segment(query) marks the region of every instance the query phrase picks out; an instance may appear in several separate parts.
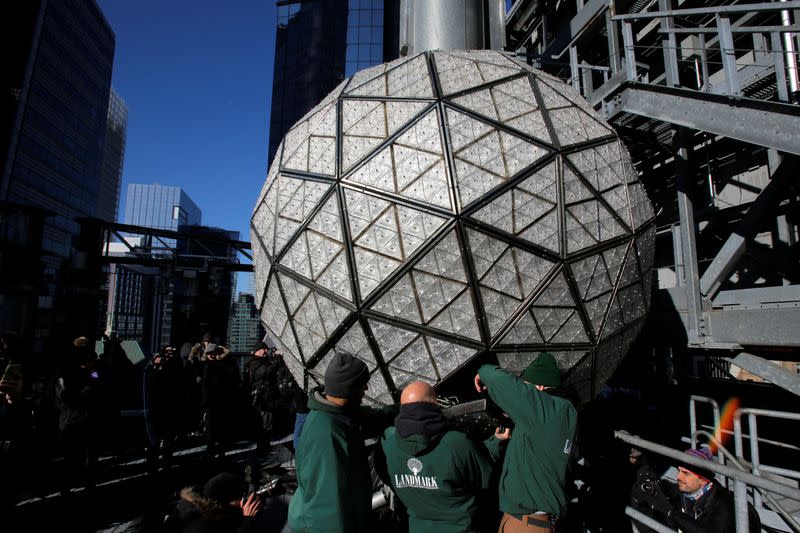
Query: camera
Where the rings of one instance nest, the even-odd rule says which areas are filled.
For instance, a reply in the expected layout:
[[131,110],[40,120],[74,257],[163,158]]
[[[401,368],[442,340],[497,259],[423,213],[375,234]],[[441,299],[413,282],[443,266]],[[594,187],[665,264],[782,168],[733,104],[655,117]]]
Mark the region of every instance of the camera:
[[646,495],[654,495],[659,489],[658,480],[651,478],[646,478],[639,483],[639,491]]

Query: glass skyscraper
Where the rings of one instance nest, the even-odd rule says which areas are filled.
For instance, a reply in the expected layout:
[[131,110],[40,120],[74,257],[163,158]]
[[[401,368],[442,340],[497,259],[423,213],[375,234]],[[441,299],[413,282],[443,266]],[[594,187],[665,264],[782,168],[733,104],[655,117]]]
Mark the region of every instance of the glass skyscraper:
[[103,156],[102,178],[96,217],[114,223],[117,219],[126,142],[127,126],[127,106],[117,92],[112,89],[110,95],[107,116],[106,131]]
[[135,184],[128,184],[124,220],[124,224],[177,231],[180,225],[201,225],[202,212],[182,188],[157,185]]
[[271,162],[282,139],[290,127],[344,79],[358,70],[397,58],[399,53],[398,36],[399,0],[284,0],[277,3],[278,10],[269,145],[269,161]]
[[[27,242],[30,249],[42,248],[43,285],[24,294],[8,292],[0,282],[0,328],[15,329],[38,350],[44,347],[35,340],[66,338],[75,334],[77,315],[72,295],[79,294],[70,258],[80,227],[77,218],[96,216],[99,201],[106,122],[116,37],[94,0],[43,0],[5,3],[0,21],[0,45],[3,51],[3,65],[0,76],[0,204],[37,207],[47,213],[39,242]],[[20,303],[21,299],[35,299],[33,305]]]

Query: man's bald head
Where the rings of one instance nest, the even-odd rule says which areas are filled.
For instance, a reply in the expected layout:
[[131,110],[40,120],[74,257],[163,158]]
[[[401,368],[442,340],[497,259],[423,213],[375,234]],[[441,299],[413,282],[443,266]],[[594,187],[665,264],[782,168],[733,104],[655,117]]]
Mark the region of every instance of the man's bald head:
[[401,404],[424,402],[437,404],[437,399],[436,392],[430,384],[422,381],[415,381],[406,386],[401,395]]

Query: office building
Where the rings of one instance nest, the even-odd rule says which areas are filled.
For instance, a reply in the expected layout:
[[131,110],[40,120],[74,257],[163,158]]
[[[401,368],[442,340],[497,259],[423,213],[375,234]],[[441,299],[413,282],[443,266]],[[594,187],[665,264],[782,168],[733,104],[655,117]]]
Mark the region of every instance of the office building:
[[[207,256],[204,268],[178,270],[172,273],[170,289],[171,305],[165,306],[164,311],[162,338],[163,344],[171,343],[180,343],[199,340],[205,333],[210,332],[219,343],[226,344],[227,340],[228,326],[234,282],[234,274],[221,265],[237,262],[237,252],[230,242],[239,240],[239,232],[219,228],[200,226],[181,226],[181,231],[187,238],[178,239],[177,252],[188,256]],[[168,322],[170,326],[168,335],[166,326]]]
[[116,222],[118,213],[126,142],[127,126],[127,117],[128,111],[125,103],[116,91],[112,89],[110,95],[108,108],[101,180],[98,206],[96,217],[107,221]]
[[398,36],[399,0],[295,0],[278,2],[278,19],[276,38],[269,149],[269,159],[271,163],[281,141],[290,127],[344,79],[357,71],[398,57]]
[[98,208],[103,160],[103,150],[116,36],[94,0],[14,2],[5,5],[0,20],[0,45],[3,51],[3,68],[0,77],[0,201],[7,206],[28,206],[46,212],[39,242],[26,242],[29,250],[41,250],[41,278],[46,282],[39,287],[28,287],[25,295],[11,294],[1,285],[0,329],[14,329],[39,352],[45,339],[57,341],[93,327],[93,321],[82,324],[82,313],[76,311],[87,303],[79,300],[84,288],[75,285],[88,280],[76,274],[76,264],[69,261],[80,227],[77,218],[94,216]]
[[201,225],[202,212],[182,188],[169,186],[138,184],[128,184],[124,220],[125,224],[140,226],[159,229],[176,230],[182,225]]
[[254,344],[263,339],[265,333],[261,323],[258,311],[255,305],[255,300],[253,294],[239,293],[237,301],[232,304],[229,322],[228,341],[230,349],[235,352],[249,352]]

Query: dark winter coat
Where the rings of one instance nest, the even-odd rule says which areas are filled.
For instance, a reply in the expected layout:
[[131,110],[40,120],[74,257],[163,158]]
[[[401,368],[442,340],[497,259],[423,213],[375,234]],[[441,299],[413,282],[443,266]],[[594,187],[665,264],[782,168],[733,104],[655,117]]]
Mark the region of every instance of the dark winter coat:
[[[709,491],[694,502],[682,495],[674,488],[667,493],[674,508],[669,513],[665,522],[671,527],[678,528],[684,533],[736,533],[734,498],[730,491],[715,482]],[[759,516],[752,506],[748,504],[749,526],[749,531],[753,533],[761,532]]]
[[[484,444],[474,443],[463,433],[456,431],[426,431],[423,426],[412,435],[402,431],[402,422],[399,415],[395,427],[388,428],[384,433],[381,444],[386,463],[387,480],[398,497],[407,506],[409,517],[409,532],[414,533],[461,533],[475,531],[476,514],[478,510],[478,497],[481,491],[488,488],[493,464],[499,456],[500,441],[492,435]],[[400,408],[402,417],[404,407],[412,404],[407,404]]]
[[284,365],[280,357],[267,355],[263,357],[253,357],[248,364],[248,377],[250,388],[250,392],[254,407],[260,411],[268,411],[274,409],[280,401],[281,397],[278,381],[278,376],[279,372]]
[[167,517],[164,524],[164,531],[171,533],[227,533],[253,531],[254,527],[254,519],[243,516],[241,509],[224,505],[205,497],[191,489],[182,489],[180,494],[181,498],[174,509]]
[[207,409],[223,412],[236,407],[241,382],[238,368],[235,362],[229,356],[229,349],[225,348],[223,352],[217,359],[205,361],[202,382],[202,406]]
[[88,424],[94,422],[100,407],[100,390],[99,375],[93,370],[75,365],[70,365],[57,376],[55,395],[57,406],[60,412],[59,429],[63,432],[66,428]]
[[554,516],[562,515],[566,509],[567,499],[565,491],[566,476],[577,419],[577,413],[569,400],[540,391],[521,379],[494,365],[482,365],[478,371],[481,381],[487,386],[489,396],[515,423],[504,461],[500,481],[499,497],[501,510],[512,515],[522,515],[542,511]]
[[369,524],[371,509],[372,485],[367,453],[361,426],[381,431],[391,423],[394,413],[391,408],[380,409],[341,407],[328,401],[319,390],[313,390],[309,397],[308,404],[310,412],[298,441],[296,457],[298,487],[291,501],[289,511],[289,524],[293,533],[370,533]]

